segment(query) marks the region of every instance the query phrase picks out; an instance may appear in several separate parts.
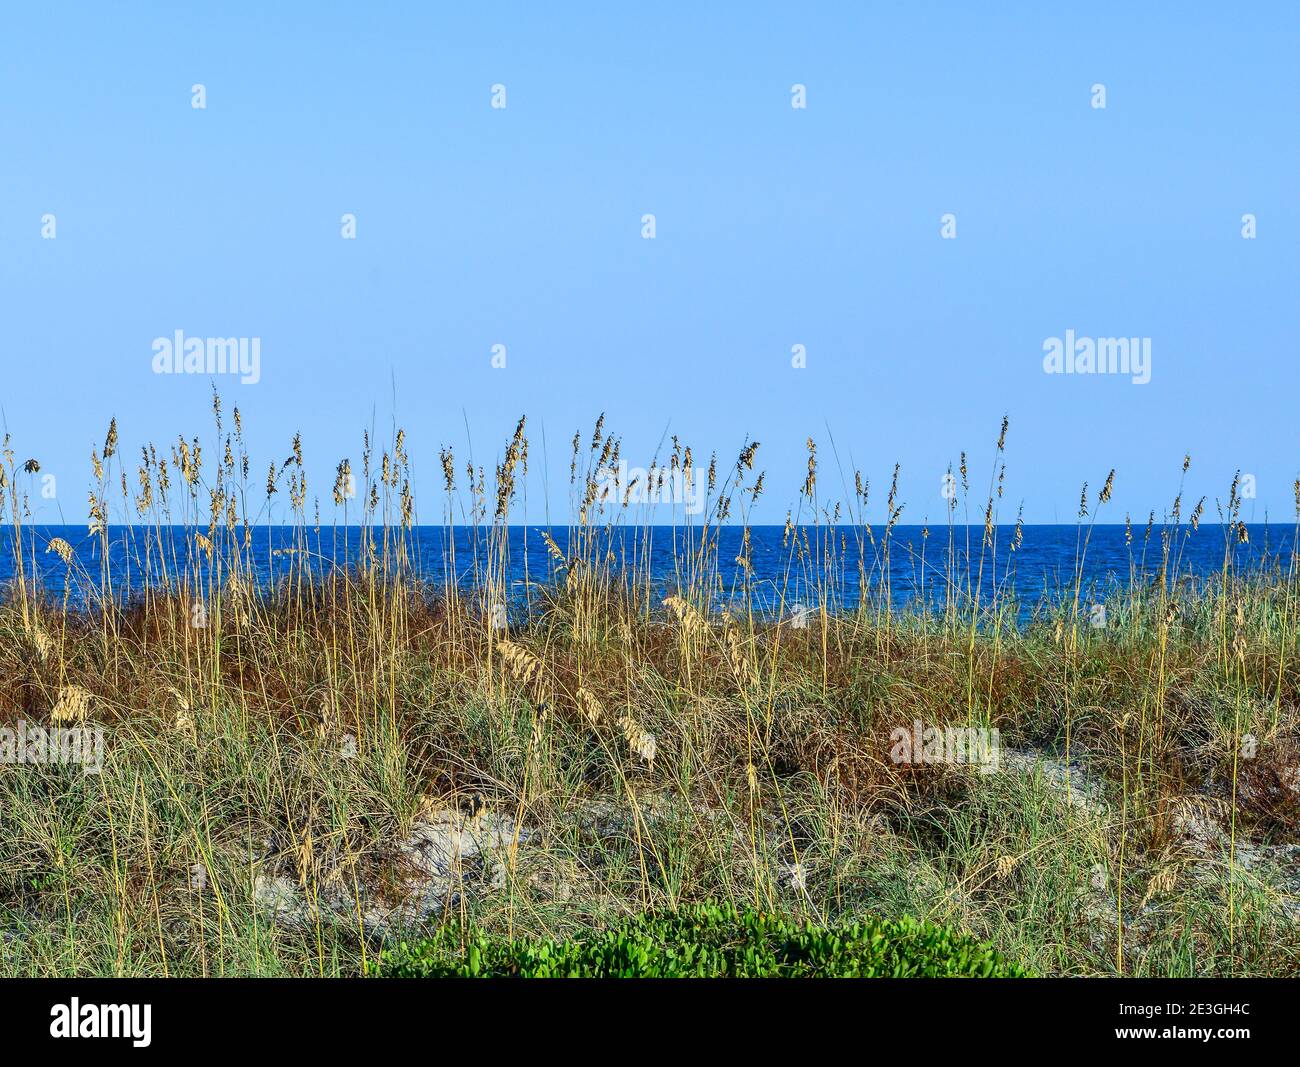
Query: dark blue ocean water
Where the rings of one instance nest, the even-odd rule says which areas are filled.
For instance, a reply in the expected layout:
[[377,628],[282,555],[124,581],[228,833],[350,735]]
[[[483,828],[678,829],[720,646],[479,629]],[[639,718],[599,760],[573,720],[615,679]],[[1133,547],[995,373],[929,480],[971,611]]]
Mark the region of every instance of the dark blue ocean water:
[[[1013,527],[998,529],[996,554],[983,546],[983,527],[954,527],[951,534],[957,557],[955,584],[974,591],[984,549],[982,595],[1014,596],[1022,614],[1062,596],[1072,597],[1078,562],[1082,558],[1081,595],[1097,599],[1133,581],[1150,581],[1159,573],[1164,553],[1162,533],[1168,534],[1171,577],[1217,575],[1227,557],[1234,570],[1290,565],[1291,527],[1249,525],[1249,542],[1241,543],[1219,526],[1153,528],[1148,540],[1137,526],[1128,545],[1124,526],[1098,525],[1089,532],[1074,526],[1025,526],[1019,550],[1010,553]],[[801,560],[784,547],[782,526],[751,527],[748,575],[736,561],[742,550],[742,529],[725,526],[710,533],[717,538],[715,586],[727,600],[746,590],[759,607],[820,604],[828,570],[835,575],[834,606],[855,606],[861,592],[880,593],[887,577],[891,602],[900,605],[919,599],[940,604],[950,584],[949,527],[931,528],[927,539],[918,526],[896,526],[889,541],[888,567],[879,528],[871,541],[858,527],[834,527],[835,555],[829,559],[823,547],[829,528],[802,527],[814,551]],[[95,600],[105,569],[99,538],[87,536],[86,526],[36,526],[22,532],[26,576],[53,595],[80,603]],[[185,567],[205,575],[207,555],[194,544],[194,530],[172,527],[163,530],[164,553],[158,553],[158,530],[149,530],[149,552],[143,527],[110,526],[107,571],[114,596],[125,601]],[[363,538],[359,527],[300,532],[279,526],[254,528],[247,556],[258,581],[266,586],[286,577],[294,557],[319,574],[357,561]],[[634,567],[667,594],[686,579],[678,568],[692,546],[699,547],[700,531],[678,527],[616,528],[606,536],[600,556],[615,577]],[[417,527],[406,534],[414,574],[437,587],[453,581],[468,590],[482,573],[487,556],[486,536],[465,528]],[[517,605],[556,574],[538,526],[510,526],[507,598]],[[0,532],[0,582],[7,584],[15,577],[14,537]],[[72,567],[46,548],[55,536],[66,540],[76,552]],[[563,551],[569,551],[569,530],[555,526],[548,531]],[[292,557],[283,550],[301,547],[305,535],[307,551]]]

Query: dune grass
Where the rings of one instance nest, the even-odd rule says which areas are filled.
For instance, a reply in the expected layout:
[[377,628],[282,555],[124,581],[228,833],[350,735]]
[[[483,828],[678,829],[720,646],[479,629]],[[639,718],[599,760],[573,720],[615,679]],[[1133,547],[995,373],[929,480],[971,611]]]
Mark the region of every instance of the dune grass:
[[[251,474],[238,411],[228,426],[214,397],[215,438],[146,448],[131,472],[113,428],[94,457],[88,533],[100,542],[98,573],[87,572],[66,542],[42,543],[25,523],[38,462],[20,460],[6,441],[1,485],[19,572],[0,605],[0,722],[101,728],[106,741],[99,774],[55,762],[0,767],[0,973],[11,975],[360,975],[399,940],[445,925],[495,938],[579,939],[639,914],[710,900],[822,924],[918,919],[975,937],[1036,974],[1281,975],[1300,970],[1295,558],[1239,571],[1231,545],[1246,534],[1235,484],[1221,510],[1226,562],[1214,580],[1189,580],[1179,550],[1205,502],[1132,530],[1132,574],[1106,599],[1106,626],[1093,626],[1082,577],[1092,524],[1110,499],[1113,472],[1095,498],[1081,498],[1077,578],[1026,617],[1007,580],[1023,530],[999,543],[1004,422],[985,499],[972,502],[966,456],[955,470],[947,526],[933,532],[935,599],[898,605],[887,576],[901,506],[895,472],[883,523],[867,523],[867,481],[855,473],[853,499],[830,504],[819,495],[816,446],[786,532],[787,571],[812,602],[792,620],[785,588],[766,611],[746,579],[720,581],[718,524],[746,524],[765,486],[750,442],[733,464],[699,463],[675,440],[661,467],[707,479],[708,509],[676,538],[669,587],[650,579],[650,515],[601,499],[599,472],[617,465],[620,442],[602,426],[573,444],[572,515],[563,548],[542,528],[550,563],[521,597],[509,586],[507,525],[528,487],[528,439],[522,419],[490,479],[444,450],[441,519],[477,528],[473,558],[445,561],[466,579],[455,587],[428,585],[412,563],[410,532],[417,520],[405,434],[396,433],[376,461],[368,437],[357,471],[344,459],[322,506],[309,489],[299,440],[263,483]],[[309,922],[278,923],[257,895],[268,870],[285,874],[305,901],[395,897],[405,883],[403,839],[437,812],[508,817],[520,836],[462,879],[418,929],[374,931],[361,913],[313,906]],[[917,724],[997,732],[998,768],[895,760],[896,730]],[[251,538],[281,500],[294,536],[268,584],[253,572]],[[326,541],[350,524],[365,527],[346,567],[324,567]],[[133,522],[126,574],[110,567],[109,522]],[[956,520],[973,507],[985,522],[972,536]],[[859,569],[861,596],[846,595],[847,567]],[[65,595],[46,593],[52,571]]]

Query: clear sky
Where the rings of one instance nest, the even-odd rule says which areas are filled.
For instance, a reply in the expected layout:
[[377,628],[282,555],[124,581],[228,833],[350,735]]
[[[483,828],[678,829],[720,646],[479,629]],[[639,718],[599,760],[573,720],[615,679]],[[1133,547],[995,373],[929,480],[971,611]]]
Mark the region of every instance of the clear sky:
[[[880,505],[896,460],[909,522],[942,516],[941,475],[965,448],[982,491],[1002,414],[1010,416],[1005,519],[1023,498],[1029,521],[1072,521],[1082,481],[1097,486],[1118,467],[1110,520],[1169,506],[1185,450],[1193,455],[1188,495],[1224,496],[1236,468],[1256,477],[1246,516],[1290,522],[1299,463],[1300,4],[1050,4],[832,3],[67,3],[8,0],[0,10],[0,301],[5,345],[0,402],[20,460],[35,455],[59,482],[37,518],[83,520],[90,453],[116,414],[125,450],[209,427],[210,377],[153,373],[155,337],[258,337],[260,381],[221,383],[227,404],[241,406],[260,471],[302,430],[316,490],[325,494],[339,458],[358,460],[361,429],[406,426],[427,521],[436,521],[440,444],[490,463],[526,412],[538,473],[545,429],[554,508],[563,509],[570,436],[605,410],[630,462],[647,465],[665,431],[731,462],[747,436],[758,439],[769,490],[756,519],[780,524],[803,479],[805,436],[814,435],[831,481],[831,433],[844,466],[861,466]],[[1072,329],[1077,336],[1151,338],[1150,383],[1119,375],[1046,375],[1042,345]],[[806,85],[806,108],[792,108],[792,85]],[[956,215],[956,239],[940,235],[944,214]],[[356,216],[356,239],[340,236],[345,213]],[[807,367],[791,367],[793,345],[805,345]],[[507,346],[504,370],[490,365],[496,344]]]

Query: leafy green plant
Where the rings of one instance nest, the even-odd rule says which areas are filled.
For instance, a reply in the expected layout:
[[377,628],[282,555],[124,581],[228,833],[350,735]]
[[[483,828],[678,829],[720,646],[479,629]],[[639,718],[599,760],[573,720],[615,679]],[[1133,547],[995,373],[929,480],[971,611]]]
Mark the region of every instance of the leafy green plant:
[[992,947],[954,931],[906,917],[897,921],[871,920],[823,928],[778,915],[721,904],[701,904],[671,912],[642,914],[584,940],[503,939],[490,937],[477,930],[447,927],[430,939],[384,952],[373,971],[387,977],[1024,977],[1029,972],[1001,957]]

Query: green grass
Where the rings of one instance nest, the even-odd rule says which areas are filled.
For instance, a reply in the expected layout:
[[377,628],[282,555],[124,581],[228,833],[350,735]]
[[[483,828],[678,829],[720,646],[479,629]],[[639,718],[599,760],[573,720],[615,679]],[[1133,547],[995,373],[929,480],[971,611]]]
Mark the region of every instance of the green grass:
[[825,927],[729,904],[701,904],[661,914],[643,914],[585,939],[496,938],[478,931],[446,927],[435,937],[388,951],[380,958],[375,971],[385,977],[667,978],[694,977],[762,978],[767,977],[1028,977],[1030,972],[1002,958],[992,947],[956,932],[907,917],[894,921],[874,920]]
[[[823,520],[834,508],[806,485],[787,541],[788,567],[824,607],[799,628],[762,615],[747,584],[721,588],[717,521],[747,522],[760,485],[751,447],[720,471],[692,543],[674,540],[675,598],[646,583],[645,559],[664,548],[640,516],[599,503],[595,475],[613,448],[603,430],[573,456],[574,535],[531,580],[527,610],[499,630],[489,608],[505,595],[507,530],[525,472],[522,423],[490,488],[448,458],[444,518],[478,523],[485,537],[454,565],[474,578],[454,596],[423,583],[410,553],[409,458],[398,439],[379,463],[362,455],[358,497],[317,522],[296,440],[267,486],[294,531],[294,552],[276,559],[276,587],[257,591],[245,526],[267,518],[240,433],[219,425],[206,449],[149,449],[138,469],[112,433],[95,465],[93,517],[99,560],[111,557],[102,521],[135,521],[129,558],[96,575],[25,526],[33,477],[13,451],[0,450],[0,497],[24,572],[0,597],[0,723],[50,724],[69,707],[106,736],[101,774],[50,764],[0,764],[0,975],[359,975],[402,958],[453,967],[451,949],[471,942],[493,970],[539,954],[585,968],[588,953],[645,951],[653,966],[730,966],[745,939],[732,927],[691,943],[626,917],[684,915],[701,900],[787,918],[755,947],[769,968],[798,940],[858,934],[828,968],[948,967],[947,944],[978,966],[985,942],[1037,974],[1165,976],[1285,975],[1300,972],[1300,777],[1300,569],[1293,560],[1242,572],[1227,551],[1241,535],[1230,493],[1223,575],[1193,582],[1178,571],[1187,523],[1133,528],[1130,581],[1111,589],[1106,627],[1090,626],[1086,592],[1055,588],[1026,627],[1008,596],[1016,542],[934,530],[926,574],[949,576],[940,611],[900,609],[882,582],[893,523],[867,527],[860,498],[833,531]],[[385,906],[406,886],[412,828],[471,809],[516,822],[528,839],[460,863],[419,922],[367,928],[362,910],[328,904],[348,892]],[[987,776],[963,766],[895,764],[890,729],[915,723],[996,728],[1008,753],[1042,752],[1052,773],[1008,765]],[[171,584],[119,605],[109,592],[166,550],[154,527],[184,525],[190,553]],[[331,519],[376,527],[351,569],[313,575],[304,561],[328,549]],[[266,880],[318,907],[291,924],[271,915],[257,892]],[[863,601],[844,588],[847,538],[866,544]],[[1098,803],[1070,805],[1058,772],[1079,765]],[[997,593],[975,599],[980,573],[996,559]],[[1079,524],[1080,561],[1102,498]],[[612,557],[610,531],[627,533],[628,556]],[[961,511],[996,516],[995,494]],[[47,596],[37,570],[69,596]],[[429,940],[414,956],[393,949]]]

